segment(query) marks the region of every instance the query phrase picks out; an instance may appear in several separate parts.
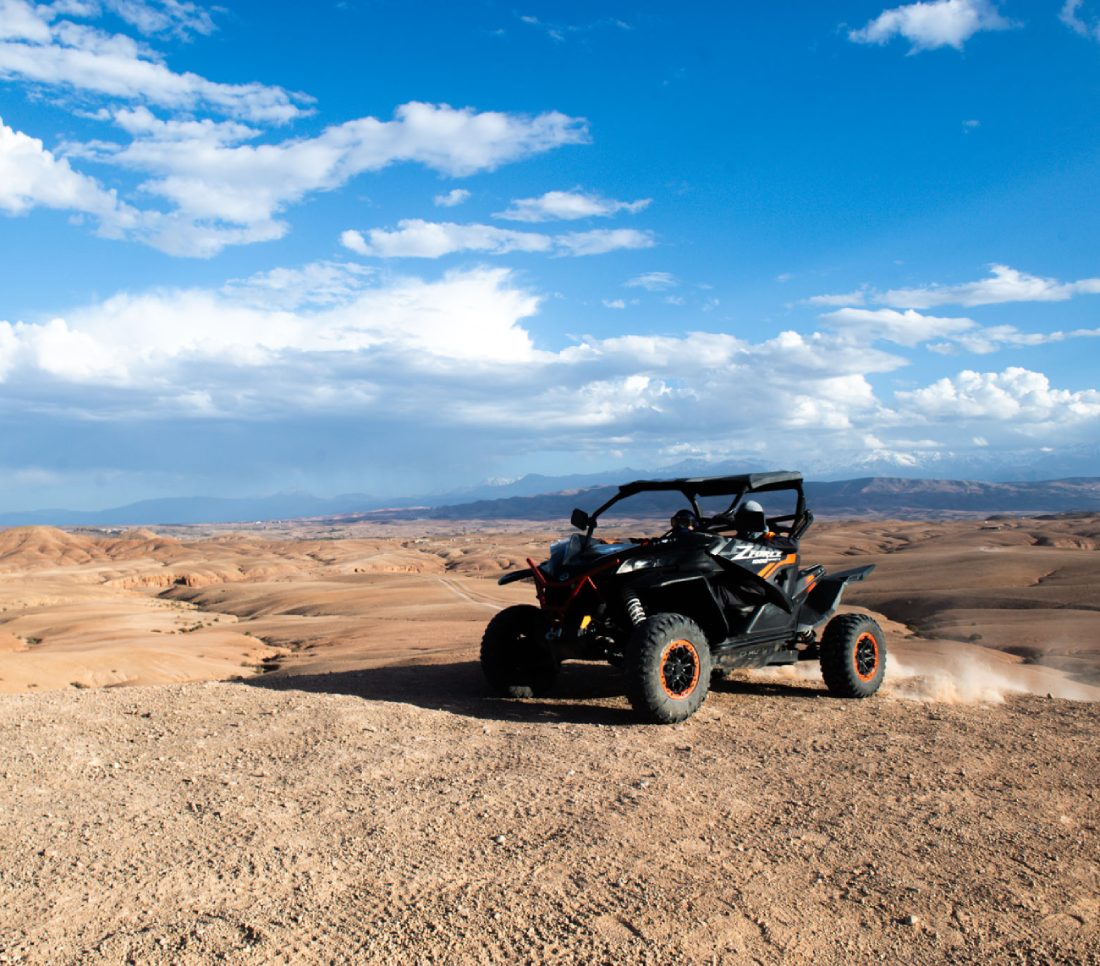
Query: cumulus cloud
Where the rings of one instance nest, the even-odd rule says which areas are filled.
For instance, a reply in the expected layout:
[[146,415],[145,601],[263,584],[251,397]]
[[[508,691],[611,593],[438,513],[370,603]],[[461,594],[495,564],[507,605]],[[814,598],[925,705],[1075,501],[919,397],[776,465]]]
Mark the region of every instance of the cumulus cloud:
[[909,413],[933,419],[980,419],[1038,426],[1050,423],[1075,423],[1100,419],[1100,392],[1092,389],[1075,391],[1053,388],[1045,374],[1020,367],[1009,367],[1001,372],[981,372],[966,370],[951,378],[943,378],[924,388],[897,393]]
[[982,31],[1006,30],[1016,25],[1002,16],[990,0],[929,0],[887,9],[860,29],[849,31],[849,39],[857,43],[883,45],[898,35],[912,43],[910,53],[947,46],[960,50],[973,35]]
[[892,306],[917,309],[949,304],[972,306],[1011,302],[1033,302],[1064,301],[1080,294],[1100,294],[1100,278],[1090,278],[1064,283],[1052,278],[1044,278],[1019,271],[1008,266],[994,264],[989,278],[957,285],[934,285],[916,288],[890,290],[880,295],[877,300]]
[[[716,331],[578,337],[553,346],[534,339],[531,323],[543,299],[508,269],[482,267],[425,279],[345,262],[316,262],[294,268],[276,268],[217,287],[126,292],[44,322],[0,322],[0,375],[6,396],[31,420],[62,417],[118,425],[181,418],[254,426],[273,420],[298,426],[295,446],[333,422],[415,442],[440,438],[476,441],[479,454],[547,453],[559,449],[605,456],[608,446],[648,459],[685,450],[756,460],[797,458],[802,466],[928,466],[952,447],[970,449],[983,437],[992,453],[1003,451],[1008,440],[1042,436],[1045,442],[1094,435],[1100,413],[1100,392],[1059,390],[1042,373],[1010,368],[998,373],[966,372],[896,394],[878,377],[899,371],[908,361],[843,331],[783,332],[760,341]],[[912,426],[935,426],[921,434],[934,439],[915,439]],[[910,324],[890,318],[888,327]],[[520,393],[525,406],[510,405]]]
[[[838,430],[860,424],[883,410],[867,382],[867,373],[893,370],[904,361],[884,353],[844,344],[830,336],[786,333],[755,345],[725,333],[690,332],[675,336],[629,335],[605,339],[589,338],[558,348],[537,346],[523,323],[539,309],[540,297],[522,287],[508,270],[487,268],[447,273],[438,280],[383,276],[338,263],[317,263],[297,269],[277,269],[215,288],[124,293],[44,323],[0,322],[0,374],[7,395],[30,410],[47,398],[50,413],[72,411],[142,420],[184,412],[204,418],[264,420],[291,407],[295,413],[358,414],[365,419],[409,419],[422,428],[448,422],[479,433],[523,434],[534,449],[554,445],[555,434],[565,433],[573,445],[606,444],[606,432],[649,434],[672,445],[690,424],[737,435],[742,425],[794,432],[804,426]],[[530,433],[529,410],[501,404],[519,389],[540,414],[538,433]],[[750,378],[758,391],[746,398],[743,387]],[[775,407],[772,400],[781,392],[790,405]]]
[[460,252],[476,252],[493,255],[501,255],[513,252],[537,252],[576,256],[602,254],[615,250],[648,247],[655,243],[648,233],[631,230],[603,230],[555,235],[502,229],[491,225],[428,222],[420,219],[407,219],[399,222],[396,229],[372,228],[366,234],[350,229],[341,234],[341,244],[360,255],[387,258],[400,257],[433,258]]
[[138,223],[139,216],[135,210],[119,201],[115,192],[104,188],[95,180],[73,170],[67,160],[58,158],[45,148],[42,141],[10,128],[0,118],[0,209],[12,214],[22,214],[37,206],[84,213],[98,217],[103,233],[116,234]]
[[524,222],[541,222],[555,220],[572,220],[593,217],[607,217],[620,212],[636,213],[644,209],[651,203],[651,199],[642,199],[630,202],[604,198],[596,194],[584,193],[577,189],[570,191],[550,191],[538,197],[513,200],[505,211],[494,213],[495,218]]
[[976,323],[966,318],[944,318],[924,315],[912,310],[901,312],[887,308],[876,309],[844,308],[821,316],[833,328],[850,336],[868,340],[880,339],[905,346],[915,346],[935,338],[956,335],[974,327]]
[[[146,403],[143,392],[174,398],[192,389],[186,367],[198,364],[215,367],[204,378],[219,411],[250,412],[249,397],[271,403],[286,390],[285,384],[262,390],[262,380],[240,393],[257,369],[279,371],[289,378],[311,380],[323,362],[329,385],[364,357],[378,362],[395,354],[408,356],[405,365],[468,363],[516,364],[535,356],[530,336],[519,323],[537,310],[539,298],[515,285],[506,269],[485,269],[449,274],[434,282],[413,278],[394,278],[382,283],[352,267],[314,265],[298,271],[270,272],[216,290],[192,289],[124,293],[42,324],[0,322],[0,376],[16,389],[49,376],[125,389]],[[297,374],[283,371],[290,364]]]

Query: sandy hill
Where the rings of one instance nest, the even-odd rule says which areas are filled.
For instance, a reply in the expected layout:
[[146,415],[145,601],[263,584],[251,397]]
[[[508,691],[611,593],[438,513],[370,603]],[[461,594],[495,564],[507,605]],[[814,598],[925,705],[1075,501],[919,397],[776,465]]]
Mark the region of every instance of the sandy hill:
[[100,556],[98,542],[90,538],[79,536],[50,526],[26,526],[0,531],[0,568],[15,569],[61,566],[87,563]]

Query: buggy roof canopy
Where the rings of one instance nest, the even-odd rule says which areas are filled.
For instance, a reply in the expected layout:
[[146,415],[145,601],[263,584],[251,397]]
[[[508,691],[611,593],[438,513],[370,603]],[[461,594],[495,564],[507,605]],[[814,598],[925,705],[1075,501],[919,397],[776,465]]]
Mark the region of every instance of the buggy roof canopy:
[[718,477],[683,478],[664,480],[641,480],[621,485],[615,499],[624,498],[640,492],[659,491],[681,492],[686,496],[716,496],[781,489],[800,488],[803,479],[801,473],[793,471],[773,471],[767,472]]
[[732,496],[735,500],[747,493],[791,489],[798,491],[799,513],[803,511],[802,474],[792,471],[774,471],[718,477],[704,477],[657,480],[640,480],[621,485],[613,496],[587,517],[593,526],[596,519],[612,506],[622,500],[640,493],[655,492],[677,492],[682,494],[695,506],[698,497],[719,496]]

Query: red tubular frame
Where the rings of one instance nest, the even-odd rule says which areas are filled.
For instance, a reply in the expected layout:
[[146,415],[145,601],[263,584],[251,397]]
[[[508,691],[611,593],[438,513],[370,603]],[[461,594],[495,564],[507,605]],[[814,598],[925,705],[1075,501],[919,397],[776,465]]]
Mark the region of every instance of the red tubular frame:
[[[589,586],[595,591],[599,592],[590,574],[599,572],[619,565],[620,561],[617,557],[607,562],[579,579],[558,582],[550,579],[541,571],[533,559],[527,557],[527,562],[531,569],[534,578],[538,600],[541,608],[555,615],[557,619],[561,619],[585,587]],[[572,591],[565,602],[559,605],[552,605],[547,602],[546,592],[549,587],[563,588],[574,584]]]

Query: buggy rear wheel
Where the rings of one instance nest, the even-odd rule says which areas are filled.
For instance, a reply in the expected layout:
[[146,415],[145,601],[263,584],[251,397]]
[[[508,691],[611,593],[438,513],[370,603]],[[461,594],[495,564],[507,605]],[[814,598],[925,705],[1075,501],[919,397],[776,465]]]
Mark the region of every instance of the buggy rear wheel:
[[485,630],[481,644],[480,659],[483,672],[490,685],[497,693],[507,697],[526,698],[543,696],[550,691],[558,674],[559,662],[547,637],[548,624],[541,610],[531,605],[515,605],[502,610],[492,618]]
[[705,699],[710,686],[712,667],[711,651],[704,633],[694,621],[676,613],[665,613],[651,616],[635,628],[630,645],[626,667],[629,699],[636,712],[649,722],[665,724],[683,721],[697,710]]
[[866,615],[844,614],[833,618],[826,627],[820,645],[820,662],[823,678],[830,692],[839,697],[862,698],[871,696],[879,689],[885,674],[887,654],[884,635],[877,623]]

